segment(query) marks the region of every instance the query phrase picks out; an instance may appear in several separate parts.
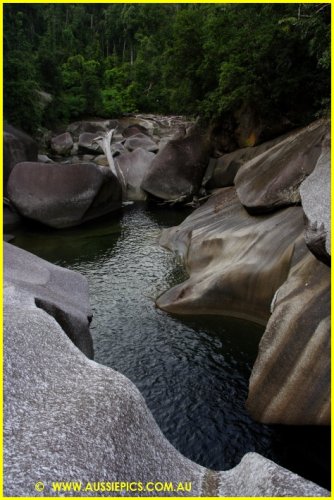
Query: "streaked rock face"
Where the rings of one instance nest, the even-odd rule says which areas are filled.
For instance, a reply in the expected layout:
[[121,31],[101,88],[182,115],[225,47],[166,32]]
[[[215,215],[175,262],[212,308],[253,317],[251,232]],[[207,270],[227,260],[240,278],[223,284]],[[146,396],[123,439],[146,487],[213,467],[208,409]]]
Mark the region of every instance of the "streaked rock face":
[[121,207],[121,188],[119,182],[109,169],[97,165],[93,163],[86,163],[68,164],[23,162],[14,166],[8,182],[8,195],[10,200],[21,215],[38,221],[55,228],[71,227],[111,212]]
[[314,424],[330,424],[330,273],[328,267],[316,259],[301,241],[303,256],[292,268],[287,280],[278,290],[273,306],[273,312],[261,341],[258,356],[251,375],[247,407],[254,418],[264,423],[278,423],[303,425]]
[[240,168],[235,178],[235,184],[238,196],[242,204],[251,212],[258,213],[271,211],[283,206],[300,203],[299,187],[302,182],[313,170],[321,153],[321,144],[328,130],[328,121],[320,120],[297,132],[248,162]]
[[330,172],[330,139],[328,135],[324,141],[321,154],[313,172],[300,186],[300,192],[303,210],[306,217],[306,222],[305,239],[308,246],[314,255],[319,259],[327,264],[330,263]]
[[295,241],[303,232],[303,214],[300,207],[291,207],[270,215],[254,216],[249,215],[237,198],[233,187],[220,190],[190,216],[179,226],[164,231],[159,243],[180,255],[184,260],[190,276],[187,281],[171,289],[158,298],[157,303],[158,307],[169,312],[187,314],[219,314],[239,317],[265,324],[270,315],[270,304],[274,294],[287,277],[289,272]]
[[[328,496],[329,492],[255,453],[246,454],[239,465],[229,471],[210,471],[182,456],[165,438],[151,415],[141,394],[131,381],[116,371],[89,360],[72,343],[52,315],[37,307],[32,293],[26,287],[25,282],[36,288],[51,275],[49,293],[56,282],[55,277],[61,275],[64,279],[63,285],[72,286],[74,274],[79,282],[78,274],[47,263],[25,252],[26,256],[22,269],[28,279],[5,282],[4,295],[4,359],[5,363],[4,378],[5,397],[4,414],[4,494],[8,497],[36,497],[35,483],[42,481],[46,487],[38,496],[60,496],[50,488],[54,481],[80,481],[84,488],[87,482],[141,482],[144,487],[147,482],[172,482],[175,487],[180,482],[191,483],[191,491],[178,491],[176,496]],[[116,492],[116,496],[157,496],[156,491],[128,492]],[[79,496],[97,497],[95,491],[80,492]],[[109,497],[114,495],[108,491],[100,491],[97,495]],[[175,496],[175,492],[163,492],[163,496]],[[79,495],[72,491],[65,496]]]

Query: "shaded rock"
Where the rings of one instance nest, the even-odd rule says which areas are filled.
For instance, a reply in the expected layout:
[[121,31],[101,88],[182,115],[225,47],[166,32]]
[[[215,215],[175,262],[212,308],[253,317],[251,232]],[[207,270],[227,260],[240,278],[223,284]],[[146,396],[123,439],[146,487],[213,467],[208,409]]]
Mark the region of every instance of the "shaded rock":
[[291,135],[268,150],[248,162],[240,168],[235,178],[235,184],[240,202],[251,212],[263,212],[273,210],[279,207],[300,203],[299,187],[303,180],[313,171],[321,152],[321,143],[328,129],[328,121],[320,120]]
[[309,251],[302,238],[299,244],[303,255],[293,266],[286,281],[277,291],[272,308],[273,312],[259,346],[259,353],[251,374],[247,407],[254,418],[265,423],[278,423],[298,425],[330,424],[330,271],[328,267],[316,259]]
[[79,147],[78,143],[74,143],[70,154],[72,155],[70,156],[73,156],[78,155],[79,151]]
[[54,161],[48,156],[44,154],[39,154],[38,157],[38,161],[44,163],[54,163]]
[[[50,488],[54,480],[79,481],[85,486],[88,481],[111,482],[141,482],[143,486],[148,482],[191,482],[191,492],[177,492],[177,496],[232,496],[236,495],[291,496],[327,496],[329,492],[254,453],[245,455],[240,464],[230,471],[214,472],[192,462],[180,454],[164,437],[153,418],[137,388],[126,377],[111,369],[88,360],[71,342],[54,318],[36,306],[33,294],[22,287],[21,283],[5,284],[5,317],[4,350],[5,354],[4,463],[4,495],[9,496],[36,496],[35,484],[41,480],[46,487],[38,496],[60,496]],[[156,492],[100,491],[98,496],[157,496]],[[63,272],[66,284],[70,272],[52,266],[52,278]],[[88,491],[79,494],[83,496],[97,496],[95,491]],[[44,280],[48,274],[39,262],[36,267],[42,269]],[[175,496],[175,492],[163,492],[163,496]],[[32,277],[38,281],[37,286],[41,278],[33,272]],[[67,496],[78,496],[78,492],[67,492]]]
[[146,133],[158,140],[163,139],[163,142],[167,142],[172,139],[176,131],[181,127],[189,128],[194,122],[183,116],[168,116],[149,114],[139,114],[131,116],[123,117],[119,119],[120,126],[124,129],[130,126],[133,127],[139,126],[136,133],[141,132],[145,133],[144,130],[146,130]]
[[25,161],[37,161],[38,157],[38,148],[37,144],[29,135],[18,129],[10,125],[4,125],[4,146],[3,159],[4,163],[3,168],[3,177],[4,195],[7,196],[7,184],[10,173],[13,168],[17,163]]
[[296,238],[301,236],[303,229],[303,215],[301,207],[292,207],[269,215],[251,216],[240,203],[233,188],[226,188],[218,191],[203,205],[192,213],[181,225],[163,231],[160,241],[161,245],[177,253],[183,260],[190,277],[187,281],[174,287],[160,296],[156,302],[158,307],[169,312],[184,314],[217,314],[238,317],[265,324],[270,314],[270,304],[277,289],[288,276]]
[[51,149],[57,154],[63,156],[69,155],[73,147],[73,140],[71,134],[68,132],[66,132],[62,134],[52,138],[51,141]]
[[106,156],[107,155],[98,155],[100,156],[95,157],[93,161],[97,164],[101,166],[109,167],[108,160]]
[[87,120],[85,121],[80,121],[74,122],[68,125],[67,130],[73,137],[77,140],[82,133],[86,133],[99,134],[103,133],[112,128],[116,128],[118,124],[117,120]]
[[128,138],[135,135],[139,134],[143,134],[144,135],[149,136],[149,133],[146,127],[143,126],[138,123],[139,124],[132,124],[128,126],[123,130],[122,135],[123,137]]
[[102,154],[103,152],[102,148],[95,141],[94,143],[95,139],[101,135],[100,133],[90,133],[86,132],[81,134],[80,133],[78,145],[79,149],[79,152],[83,153],[87,153]]
[[214,146],[215,156],[220,156],[225,153],[229,153],[240,148],[253,147],[265,142],[285,133],[292,128],[291,122],[284,117],[276,117],[276,121],[271,118],[269,120],[259,115],[256,109],[248,105],[244,105],[235,111],[225,115],[223,120],[220,120],[213,124],[212,129],[212,138]]
[[306,224],[305,236],[306,244],[315,256],[328,265],[330,262],[330,144],[328,136],[324,142],[322,151],[314,170],[311,174],[300,186],[300,192],[303,210],[305,214],[307,223]]
[[10,231],[20,226],[23,220],[22,218],[13,207],[4,204],[3,209],[3,227],[4,231]]
[[11,234],[5,233],[4,232],[3,239],[6,243],[7,242],[13,241],[15,238],[15,236]]
[[210,148],[207,139],[200,133],[193,134],[179,139],[171,140],[156,156],[153,160],[141,186],[143,190],[156,197],[166,200],[182,201],[190,198],[195,194],[197,194],[201,186],[202,180],[209,162],[210,154]]
[[18,247],[4,243],[4,278],[7,286],[20,290],[24,297],[24,301],[28,300],[33,305],[44,310],[56,320],[75,345],[89,358],[93,358],[93,344],[89,328],[92,315],[89,303],[88,288],[87,280],[78,273],[52,264]]
[[109,169],[104,168],[92,163],[64,164],[48,164],[28,162],[24,162],[16,165],[13,169],[8,182],[8,194],[12,203],[21,215],[38,221],[55,228],[74,226],[108,213],[120,207],[122,194],[119,182]]
[[115,158],[115,160],[123,173],[126,183],[126,199],[134,201],[146,200],[147,195],[141,188],[142,181],[155,155],[141,148],[138,148],[132,152],[126,152]]
[[135,135],[133,135],[126,140],[124,144],[124,147],[130,151],[132,151],[138,148],[141,148],[146,150],[150,152],[156,152],[159,150],[159,146],[149,137],[146,135],[142,133],[138,133]]
[[211,178],[207,185],[208,189],[212,189],[231,186],[233,186],[235,177],[239,170],[245,163],[263,153],[286,138],[288,135],[284,135],[275,139],[268,141],[257,146],[241,148],[217,158],[215,167]]
[[111,152],[113,157],[117,156],[125,152],[126,152],[126,150],[123,144],[124,143],[118,142],[111,144]]

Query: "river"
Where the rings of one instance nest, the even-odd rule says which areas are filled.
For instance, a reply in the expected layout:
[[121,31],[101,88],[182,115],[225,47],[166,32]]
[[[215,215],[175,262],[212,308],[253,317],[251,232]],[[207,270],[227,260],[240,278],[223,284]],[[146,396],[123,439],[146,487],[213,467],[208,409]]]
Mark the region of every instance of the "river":
[[186,278],[184,268],[171,253],[158,246],[157,239],[161,229],[179,224],[189,212],[168,208],[151,207],[143,203],[126,207],[120,214],[77,228],[56,231],[33,224],[16,231],[13,243],[54,263],[80,272],[88,279],[91,304],[94,316],[91,327],[96,361],[122,372],[137,385],[164,434],[177,449],[192,460],[211,469],[226,470],[236,465],[246,452],[255,451],[329,489],[330,465],[330,429],[317,427],[291,427],[262,425],[253,421],[244,408],[250,374],[263,328],[251,323],[235,319],[215,316],[201,317],[173,316],[155,308],[154,297]]

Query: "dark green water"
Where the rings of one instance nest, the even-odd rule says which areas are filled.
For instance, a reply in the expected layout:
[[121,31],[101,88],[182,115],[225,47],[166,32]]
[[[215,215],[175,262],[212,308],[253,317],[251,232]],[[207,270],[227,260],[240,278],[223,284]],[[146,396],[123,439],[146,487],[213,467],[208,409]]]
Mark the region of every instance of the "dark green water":
[[117,216],[79,228],[57,231],[37,226],[31,226],[17,232],[13,243],[57,264],[80,272],[87,277],[90,289],[90,299],[94,315],[92,327],[96,361],[120,371],[132,380],[139,388],[161,429],[173,445],[186,456],[207,467],[219,470],[229,469],[237,464],[246,452],[255,451],[296,472],[328,488],[330,472],[330,435],[328,428],[267,426],[254,422],[244,409],[249,377],[263,329],[249,322],[221,317],[175,317],[154,308],[154,297],[185,278],[184,270],[171,253],[158,246],[157,239],[161,228],[179,224],[188,213],[169,209],[151,209],[143,205],[129,206]]

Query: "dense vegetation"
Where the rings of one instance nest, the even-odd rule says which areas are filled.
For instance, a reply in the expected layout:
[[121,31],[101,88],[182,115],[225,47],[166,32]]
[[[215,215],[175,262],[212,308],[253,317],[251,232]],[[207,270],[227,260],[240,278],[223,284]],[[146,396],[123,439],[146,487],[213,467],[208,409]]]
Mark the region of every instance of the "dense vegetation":
[[[297,124],[307,121],[328,107],[330,87],[330,5],[326,4],[60,4],[4,4],[4,119],[32,133],[40,126],[49,126],[86,116],[115,117],[123,113],[139,111],[144,112],[198,114],[204,117],[218,118],[246,105],[256,109],[260,116],[283,116]],[[45,109],[41,106],[40,90],[53,94],[53,102]]]

